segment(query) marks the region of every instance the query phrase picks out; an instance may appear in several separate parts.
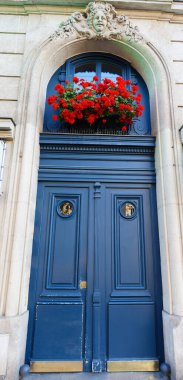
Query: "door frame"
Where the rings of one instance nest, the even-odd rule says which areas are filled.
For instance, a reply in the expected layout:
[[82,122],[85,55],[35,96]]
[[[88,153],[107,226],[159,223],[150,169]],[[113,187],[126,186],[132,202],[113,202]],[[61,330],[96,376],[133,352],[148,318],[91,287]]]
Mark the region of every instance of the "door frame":
[[[155,183],[154,158],[155,137],[150,136],[87,136],[58,134],[52,135],[43,132],[40,137],[40,146],[41,150],[39,176],[39,181],[67,181],[70,177],[71,173],[76,173],[71,176],[73,182],[83,182],[79,173],[83,170],[86,183],[93,181],[95,190],[94,193],[95,203],[100,197],[100,185],[99,181],[104,182],[109,181],[108,173],[112,173],[112,182],[117,183],[125,183],[130,180],[132,184],[138,183],[147,186],[151,183]],[[107,166],[104,172],[97,169],[97,174],[95,173],[96,167],[94,164],[90,165],[91,156],[98,162],[108,159],[111,162],[109,170]],[[101,372],[103,369],[97,357],[97,329],[94,333],[94,348],[96,344],[96,359],[93,360],[93,372]],[[158,327],[159,331],[157,343],[160,348],[159,353],[161,362],[164,358],[162,341],[163,343],[161,327]],[[98,315],[98,290],[94,288],[94,318],[99,318]],[[74,169],[69,167],[69,163],[70,155],[81,158],[79,166],[75,165]],[[141,363],[141,368],[137,362],[137,367],[152,371],[152,368],[160,368],[150,364]],[[160,306],[162,310],[161,288],[157,302],[156,309]],[[156,265],[156,274],[161,279],[160,266]],[[157,326],[161,326],[161,318],[161,314],[158,310],[158,317]],[[35,289],[30,286],[30,296],[34,297]],[[32,366],[31,370],[33,372],[38,370],[38,366]],[[31,330],[29,330],[28,340],[30,343],[31,337]],[[27,356],[30,349],[30,344],[27,345]],[[33,330],[33,319],[30,318],[30,322]],[[35,281],[31,280],[30,284],[35,284]],[[95,262],[99,253],[96,252]],[[96,225],[101,222],[96,219]],[[131,172],[131,177],[129,177],[129,169]],[[98,278],[93,282],[97,284]],[[85,165],[80,165],[85,161]],[[113,163],[117,162],[117,167]],[[98,232],[96,228],[95,236]],[[108,366],[109,370],[113,367]],[[35,278],[35,272],[32,277]],[[126,368],[129,368],[129,362]],[[76,367],[74,371],[78,371]]]

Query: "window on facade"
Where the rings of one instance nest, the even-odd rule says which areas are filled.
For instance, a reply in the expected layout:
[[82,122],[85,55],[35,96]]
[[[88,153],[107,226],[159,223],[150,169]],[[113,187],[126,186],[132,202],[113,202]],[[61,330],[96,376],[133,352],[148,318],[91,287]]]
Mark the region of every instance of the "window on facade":
[[94,63],[90,63],[81,65],[75,67],[75,74],[79,79],[83,78],[87,81],[91,81],[94,75],[96,75],[96,64]]
[[109,63],[102,63],[101,66],[101,79],[108,78],[114,81],[115,81],[117,76],[122,76],[122,68],[116,65]]
[[101,61],[96,61],[96,63],[89,62],[89,63],[76,66],[74,69],[74,74],[79,78],[83,78],[87,81],[91,81],[94,75],[97,75],[100,81],[106,77],[110,79],[115,81],[116,77],[118,76],[122,76],[122,67],[119,66],[111,63],[110,62],[106,62],[102,63]]
[[[121,76],[125,79],[130,79],[134,84],[138,85],[140,93],[142,93],[142,103],[145,108],[145,110],[141,118],[135,121],[133,127],[132,134],[151,134],[150,122],[149,95],[148,92],[147,87],[144,81],[137,71],[127,62],[120,58],[106,53],[87,53],[81,55],[75,56],[67,60],[55,73],[50,80],[47,90],[46,98],[54,93],[54,86],[58,83],[65,85],[66,80],[72,82],[73,77],[83,78],[87,81],[91,81],[96,74],[99,79],[99,82],[106,77],[114,81],[117,76]],[[52,121],[52,114],[55,113],[53,109],[46,104],[45,108],[44,123],[44,132],[60,132],[60,121]]]

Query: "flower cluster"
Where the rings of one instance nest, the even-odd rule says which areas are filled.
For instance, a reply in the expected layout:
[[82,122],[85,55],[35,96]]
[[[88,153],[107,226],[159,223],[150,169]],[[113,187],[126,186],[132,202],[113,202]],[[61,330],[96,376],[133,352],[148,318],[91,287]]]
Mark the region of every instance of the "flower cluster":
[[97,120],[101,121],[101,125],[105,125],[109,116],[113,115],[118,118],[122,132],[127,133],[130,125],[133,124],[133,119],[141,116],[144,108],[140,103],[141,101],[141,95],[138,91],[138,86],[134,85],[130,80],[125,80],[121,77],[117,77],[115,82],[107,78],[103,79],[101,83],[98,83],[98,77],[94,76],[91,82],[86,81],[75,76],[73,80],[74,85],[67,81],[65,87],[58,83],[54,88],[58,95],[52,95],[48,97],[47,101],[57,113],[52,116],[53,120],[57,120],[64,121],[72,126],[77,120],[85,120],[91,127]]

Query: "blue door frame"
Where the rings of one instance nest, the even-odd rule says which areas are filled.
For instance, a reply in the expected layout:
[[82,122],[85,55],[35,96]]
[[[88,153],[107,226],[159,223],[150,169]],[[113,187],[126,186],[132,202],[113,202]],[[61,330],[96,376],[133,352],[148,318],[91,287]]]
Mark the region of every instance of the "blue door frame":
[[[148,136],[92,136],[52,134],[42,133],[40,139],[40,158],[39,179],[29,299],[30,316],[28,333],[26,363],[32,362],[32,370],[37,372],[36,365],[43,362],[60,363],[58,371],[67,370],[67,363],[72,363],[72,368],[68,366],[68,371],[88,371],[99,372],[107,370],[111,371],[117,362],[125,363],[133,360],[154,362],[158,371],[158,362],[163,360],[163,343],[161,313],[162,307],[161,281],[156,206],[154,155],[155,138]],[[70,203],[71,209],[70,214],[62,214],[63,205]],[[133,215],[124,214],[126,205],[133,207]]]

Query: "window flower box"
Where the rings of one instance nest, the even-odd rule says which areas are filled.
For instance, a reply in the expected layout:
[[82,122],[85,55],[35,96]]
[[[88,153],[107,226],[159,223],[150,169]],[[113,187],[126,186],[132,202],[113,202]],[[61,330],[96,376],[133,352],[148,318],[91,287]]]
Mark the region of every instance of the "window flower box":
[[62,127],[70,132],[75,130],[87,133],[102,133],[108,131],[110,132],[115,131],[125,135],[129,133],[130,126],[133,124],[133,120],[141,116],[144,108],[140,103],[141,101],[141,95],[138,91],[138,87],[129,80],[125,80],[121,77],[117,77],[115,82],[107,78],[103,79],[102,82],[98,83],[98,79],[96,75],[90,83],[77,77],[73,77],[73,83],[66,81],[66,87],[63,87],[60,83],[55,86],[56,94],[49,96],[47,100],[48,104],[55,110],[55,114],[52,117],[54,121],[60,120]]

